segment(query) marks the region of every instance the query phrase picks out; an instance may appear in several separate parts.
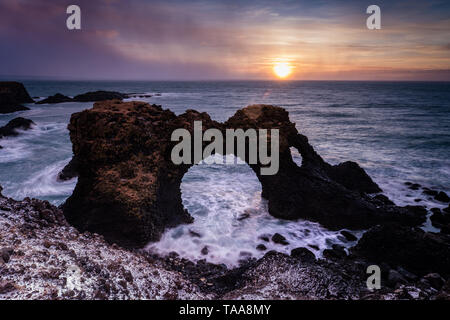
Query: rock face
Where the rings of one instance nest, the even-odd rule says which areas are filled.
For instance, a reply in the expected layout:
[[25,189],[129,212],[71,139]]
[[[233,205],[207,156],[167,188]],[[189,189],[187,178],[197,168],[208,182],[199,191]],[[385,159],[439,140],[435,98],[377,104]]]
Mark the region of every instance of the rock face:
[[117,92],[107,91],[96,91],[94,92],[90,92],[78,95],[73,98],[73,101],[80,102],[92,102],[108,100],[116,99],[120,99],[120,100],[128,97],[128,95]]
[[16,136],[19,134],[16,129],[26,130],[30,129],[34,123],[32,120],[27,119],[20,117],[19,117],[12,120],[6,125],[4,127],[0,127],[0,138],[8,136]]
[[71,98],[58,93],[45,99],[40,101],[36,102],[36,104],[54,104],[59,103],[70,102],[74,100]]
[[387,225],[374,227],[365,233],[353,250],[355,254],[362,256],[376,263],[387,263],[392,266],[400,266],[418,275],[422,276],[428,273],[436,272],[447,277],[450,275],[450,236],[439,234],[427,233],[418,228],[412,228],[393,224]]
[[21,105],[24,103],[34,103],[33,99],[29,95],[22,83],[16,82],[0,82],[0,114],[9,113],[26,110],[30,109]]
[[15,201],[2,196],[0,186],[0,300],[11,299],[39,300],[44,299],[152,299],[212,299],[211,295],[200,292],[199,288],[176,272],[164,269],[159,261],[149,262],[143,255],[109,244],[100,235],[89,233],[80,233],[66,222],[62,211],[45,201],[27,198],[22,201]]
[[[284,109],[278,107],[263,105],[250,106],[239,111],[225,123],[213,122],[207,114],[189,110],[179,116],[158,106],[139,102],[122,102],[117,100],[96,103],[92,109],[73,114],[69,127],[74,153],[78,160],[78,182],[73,194],[64,205],[64,211],[68,221],[80,229],[101,233],[110,241],[114,241],[126,246],[143,246],[149,241],[158,240],[165,228],[193,221],[182,205],[180,189],[181,179],[191,165],[174,165],[170,158],[172,149],[177,143],[170,140],[174,129],[185,128],[192,134],[194,121],[202,121],[203,130],[214,128],[223,131],[228,128],[239,129],[280,129],[280,164],[278,173],[274,175],[260,175],[262,164],[250,164],[262,185],[262,196],[268,200],[270,214],[278,218],[289,219],[303,218],[318,222],[331,229],[363,229],[377,224],[396,221],[406,225],[416,225],[425,221],[425,212],[397,207],[384,201],[373,199],[365,194],[381,190],[356,163],[348,162],[335,166],[328,164],[317,154],[304,135],[300,134]],[[296,148],[303,158],[302,167],[298,166],[292,159],[290,147]]]

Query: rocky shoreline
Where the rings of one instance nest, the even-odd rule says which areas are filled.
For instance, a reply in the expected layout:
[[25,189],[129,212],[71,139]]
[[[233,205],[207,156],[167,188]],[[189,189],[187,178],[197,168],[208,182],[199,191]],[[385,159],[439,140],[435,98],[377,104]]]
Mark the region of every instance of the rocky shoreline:
[[107,242],[101,235],[88,232],[81,233],[67,223],[61,210],[44,201],[33,199],[17,201],[0,196],[0,299],[309,299],[450,299],[450,281],[435,273],[418,276],[401,267],[391,268],[387,263],[382,263],[382,289],[371,292],[366,287],[366,268],[371,262],[357,253],[352,252],[348,255],[337,248],[329,251],[325,260],[316,260],[313,254],[306,249],[293,250],[291,256],[273,251],[269,252],[261,259],[244,263],[240,268],[228,269],[223,265],[214,265],[204,261],[194,262],[178,257],[176,253],[163,257],[148,253],[142,250],[128,250]]

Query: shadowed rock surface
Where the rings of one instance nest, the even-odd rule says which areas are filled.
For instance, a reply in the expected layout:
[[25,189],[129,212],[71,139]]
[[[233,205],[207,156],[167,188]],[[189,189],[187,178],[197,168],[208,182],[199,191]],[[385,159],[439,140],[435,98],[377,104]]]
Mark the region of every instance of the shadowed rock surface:
[[23,130],[27,130],[31,128],[34,123],[32,120],[27,119],[20,117],[19,117],[12,120],[6,125],[2,127],[0,127],[0,138],[10,136],[16,136],[20,133],[17,132],[18,129]]
[[0,114],[12,113],[19,111],[29,110],[30,109],[21,105],[27,103],[32,103],[34,102],[22,84],[18,82],[0,82]]
[[[224,123],[215,122],[205,113],[189,110],[179,116],[158,106],[139,102],[123,102],[115,100],[96,103],[93,108],[72,115],[69,127],[74,154],[78,159],[79,180],[73,194],[64,205],[64,211],[68,221],[81,230],[87,230],[103,234],[107,240],[133,247],[143,246],[149,241],[158,240],[165,228],[193,221],[182,205],[180,189],[181,179],[191,165],[174,165],[171,159],[172,148],[179,142],[171,142],[171,134],[175,129],[184,128],[193,134],[193,121],[202,121],[203,129],[215,128],[223,132],[227,129],[280,129],[280,166],[277,174],[269,176],[261,175],[262,164],[250,164],[262,185],[262,196],[268,200],[269,213],[275,217],[286,219],[303,218],[318,222],[330,229],[364,229],[380,223],[396,221],[406,225],[417,225],[425,221],[426,212],[397,207],[387,202],[371,198],[365,194],[381,190],[356,163],[348,162],[335,166],[328,164],[317,154],[304,135],[300,134],[283,108],[264,105],[257,105],[238,110],[234,116]],[[303,160],[301,168],[294,162],[291,155],[290,147],[298,148]]]
[[54,104],[59,103],[70,102],[74,100],[71,98],[58,93],[45,99],[40,101],[36,102],[36,104]]
[[446,277],[450,276],[450,236],[442,234],[427,233],[418,228],[407,227],[394,224],[373,227],[365,233],[353,250],[355,254],[362,256],[376,263],[387,263],[392,266],[400,266],[420,276],[426,275],[428,273],[436,272]]
[[58,175],[58,179],[62,181],[66,181],[74,178],[78,176],[78,162],[77,157],[73,157],[69,163],[64,167]]
[[93,92],[89,92],[75,96],[72,101],[81,102],[91,102],[108,100],[119,99],[121,100],[127,98],[128,96],[127,94],[123,94],[118,92],[108,91],[97,91]]
[[2,196],[0,186],[0,299],[199,299],[403,299],[450,299],[450,281],[435,273],[419,277],[401,268],[393,269],[381,262],[382,276],[382,289],[370,293],[366,286],[368,261],[361,257],[349,256],[327,260],[317,260],[310,251],[304,248],[294,249],[290,256],[272,251],[257,261],[251,260],[238,268],[228,269],[223,265],[215,265],[202,260],[195,262],[180,258],[176,253],[163,257],[140,250],[127,250],[105,241],[103,236],[88,232],[81,233],[67,223],[61,210],[44,201],[26,198],[20,202]]

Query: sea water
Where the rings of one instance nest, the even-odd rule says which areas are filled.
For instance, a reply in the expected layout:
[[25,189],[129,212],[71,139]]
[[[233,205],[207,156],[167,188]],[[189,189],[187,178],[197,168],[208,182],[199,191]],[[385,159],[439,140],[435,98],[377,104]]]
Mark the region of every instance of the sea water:
[[[403,183],[409,181],[450,193],[450,83],[436,82],[377,82],[249,81],[209,82],[130,82],[112,81],[108,82],[56,81],[22,81],[30,94],[38,100],[56,93],[72,96],[89,91],[104,90],[153,95],[152,97],[134,99],[161,105],[179,114],[188,109],[208,112],[214,120],[225,121],[239,109],[248,105],[261,103],[281,106],[289,111],[291,121],[295,122],[299,131],[307,136],[312,144],[325,160],[333,164],[349,160],[357,161],[372,177],[389,197],[399,205],[424,205],[428,208],[446,206],[422,194],[422,190],[411,191]],[[194,223],[167,230],[159,242],[148,244],[148,250],[164,254],[174,251],[184,257],[194,260],[204,259],[233,266],[246,259],[261,257],[266,251],[257,250],[256,246],[261,243],[269,250],[287,252],[296,247],[307,247],[318,256],[335,243],[349,248],[355,242],[348,242],[337,232],[328,230],[310,221],[284,221],[271,217],[267,211],[267,204],[261,197],[261,185],[252,170],[244,164],[234,166],[201,164],[191,168],[184,177],[181,189],[184,206],[195,219]],[[76,179],[64,182],[57,181],[57,174],[71,158],[72,152],[67,126],[71,114],[92,107],[92,103],[68,103],[49,105],[28,105],[32,110],[0,116],[0,127],[18,115],[36,122],[36,127],[17,136],[0,140],[0,183],[4,188],[3,194],[16,199],[31,197],[48,200],[57,205],[63,203],[75,187]],[[262,240],[278,232],[286,238],[290,245],[284,246]],[[301,156],[292,149],[295,162],[301,165]],[[424,227],[434,231],[428,220]],[[354,232],[359,237],[364,230]]]

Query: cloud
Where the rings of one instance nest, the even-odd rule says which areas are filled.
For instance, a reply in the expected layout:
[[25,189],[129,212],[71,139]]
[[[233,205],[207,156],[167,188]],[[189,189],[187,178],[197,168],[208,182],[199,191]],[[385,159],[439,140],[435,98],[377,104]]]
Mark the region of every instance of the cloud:
[[379,78],[384,72],[390,79],[396,71],[399,77],[431,77],[434,73],[440,80],[450,66],[450,59],[448,55],[449,19],[450,6],[444,1],[379,1],[382,12],[382,30],[370,31],[365,28],[365,1],[313,1],[219,1],[149,1],[139,0],[121,1],[117,0],[77,1],[82,10],[82,31],[68,31],[65,27],[67,1],[21,0],[0,0],[0,40],[2,44],[0,55],[0,69],[4,74],[19,75],[40,75],[70,78],[153,79],[255,79],[272,78],[271,66],[276,59],[289,61],[296,66],[295,78],[320,77],[354,77],[358,70],[367,78]]

